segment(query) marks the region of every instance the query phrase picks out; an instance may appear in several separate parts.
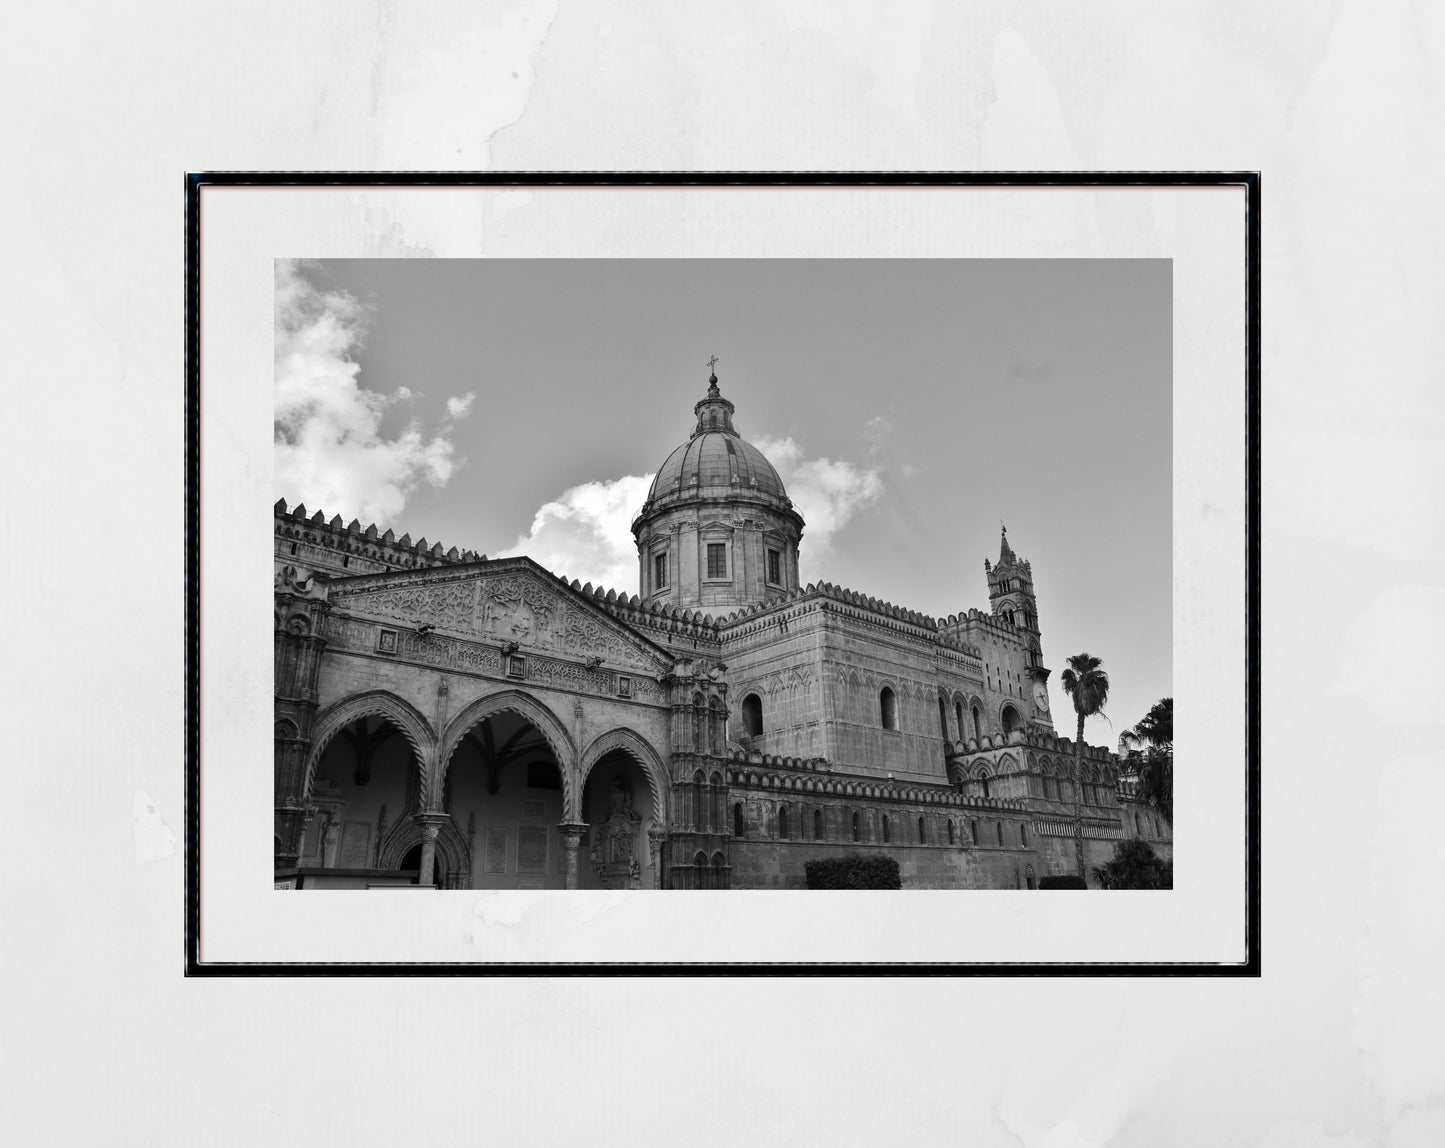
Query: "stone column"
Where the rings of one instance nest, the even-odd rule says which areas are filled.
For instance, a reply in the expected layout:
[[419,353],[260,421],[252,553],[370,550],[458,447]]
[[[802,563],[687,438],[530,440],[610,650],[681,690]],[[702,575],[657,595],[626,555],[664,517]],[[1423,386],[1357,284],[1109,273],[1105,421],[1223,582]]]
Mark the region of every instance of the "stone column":
[[558,828],[564,850],[565,870],[565,889],[574,890],[579,887],[578,853],[581,840],[588,827],[585,823],[561,823]]
[[666,838],[666,830],[659,826],[653,826],[648,831],[650,859],[652,871],[652,889],[657,890],[662,889],[662,878],[660,857],[662,846]]
[[432,884],[434,877],[435,853],[435,841],[440,832],[437,826],[427,825],[422,828],[422,844],[419,867],[418,884],[424,886]]

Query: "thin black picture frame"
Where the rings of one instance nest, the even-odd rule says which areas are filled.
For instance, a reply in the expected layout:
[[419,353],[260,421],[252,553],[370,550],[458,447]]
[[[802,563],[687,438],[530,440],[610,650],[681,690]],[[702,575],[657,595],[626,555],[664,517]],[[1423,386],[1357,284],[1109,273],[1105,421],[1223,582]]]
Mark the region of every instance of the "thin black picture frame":
[[[188,976],[849,976],[1261,976],[1261,754],[1260,592],[1261,420],[1261,172],[1210,172],[795,172],[363,172],[207,172],[186,174],[184,210],[185,639],[185,804],[184,973]],[[200,960],[200,651],[200,568],[203,528],[200,516],[201,409],[200,340],[202,191],[209,187],[268,187],[388,188],[621,187],[843,187],[1134,188],[1235,186],[1245,190],[1245,240],[1242,267],[1245,283],[1245,650],[1246,656],[1245,959],[1238,963],[917,962],[679,963],[639,962],[611,963],[231,963]]]

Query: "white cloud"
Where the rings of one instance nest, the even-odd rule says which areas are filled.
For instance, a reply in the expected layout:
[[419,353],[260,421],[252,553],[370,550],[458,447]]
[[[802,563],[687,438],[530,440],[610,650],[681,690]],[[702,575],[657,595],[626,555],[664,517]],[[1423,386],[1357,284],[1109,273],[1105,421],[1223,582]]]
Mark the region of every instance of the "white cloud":
[[871,444],[869,452],[870,463],[867,467],[825,457],[808,458],[792,436],[781,438],[762,437],[754,442],[777,470],[792,501],[805,521],[804,549],[810,565],[829,553],[835,537],[858,513],[876,502],[884,489],[883,471],[877,462],[880,440],[889,427],[880,417],[868,423]]
[[468,392],[465,396],[448,398],[446,406],[449,418],[453,420],[460,420],[468,415],[475,397],[475,392]]
[[[387,408],[417,398],[408,387],[399,387],[388,396],[360,387],[356,354],[365,338],[366,309],[348,292],[317,288],[297,261],[277,261],[275,279],[275,411],[274,434],[275,494],[364,523],[393,524],[417,484],[445,485],[459,463],[447,423],[437,433],[428,433],[414,420],[393,439],[381,436],[381,420]],[[449,417],[457,420],[467,414],[473,395],[446,400]]]
[[[571,488],[538,509],[528,532],[505,550],[488,553],[492,557],[526,555],[557,574],[622,592],[635,593],[638,585],[638,561],[630,522],[645,500],[654,476],[650,474],[584,483]],[[845,461],[807,457],[792,437],[779,439],[762,438],[755,443],[778,471],[797,509],[805,519],[805,543],[810,561],[827,550],[836,534],[860,511],[876,501],[884,488],[882,471],[876,464],[863,467]]]
[[526,555],[557,574],[622,592],[635,593],[638,580],[638,560],[630,525],[633,517],[642,506],[654,477],[650,474],[584,483],[571,488],[538,509],[528,533],[520,536],[512,548],[489,554],[490,558]]

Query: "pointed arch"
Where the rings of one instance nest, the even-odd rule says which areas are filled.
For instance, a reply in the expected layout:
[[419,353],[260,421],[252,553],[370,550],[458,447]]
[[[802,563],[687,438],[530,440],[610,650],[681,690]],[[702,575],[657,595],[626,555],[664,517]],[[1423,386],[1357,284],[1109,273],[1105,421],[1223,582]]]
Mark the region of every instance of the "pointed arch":
[[[661,757],[647,741],[634,731],[625,727],[615,727],[595,737],[580,755],[574,798],[577,804],[565,806],[569,818],[581,821],[581,799],[591,770],[601,758],[614,751],[623,751],[639,763],[647,780],[653,804],[653,825],[664,826],[668,823],[669,795],[668,776]],[[714,785],[721,785],[721,776],[714,772]]]
[[[448,874],[454,874],[462,883],[455,886],[448,881],[446,887],[470,888],[471,883],[471,850],[465,838],[450,816],[440,823],[436,843],[436,860],[439,867]],[[414,817],[402,817],[384,838],[378,849],[378,867],[385,869],[398,869],[404,856],[414,847],[423,844],[422,826]]]
[[415,707],[397,695],[384,690],[374,690],[351,696],[333,704],[317,716],[302,781],[301,799],[305,801],[310,795],[317,766],[328,745],[343,728],[362,718],[372,716],[384,718],[396,726],[412,748],[419,777],[425,788],[429,763],[436,743],[436,737],[429,722]]
[[475,726],[497,713],[510,712],[526,721],[539,731],[557,759],[562,780],[564,808],[571,815],[578,799],[574,783],[577,755],[571,738],[561,722],[548,707],[523,691],[516,689],[505,689],[481,697],[468,704],[449,722],[438,749],[433,790],[433,807],[439,805],[447,771],[452,758],[465,735]]

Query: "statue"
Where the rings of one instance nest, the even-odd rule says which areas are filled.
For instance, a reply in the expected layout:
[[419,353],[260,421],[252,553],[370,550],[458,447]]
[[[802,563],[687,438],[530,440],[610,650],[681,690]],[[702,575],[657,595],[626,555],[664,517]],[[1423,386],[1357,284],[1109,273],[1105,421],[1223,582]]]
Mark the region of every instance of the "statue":
[[589,861],[606,889],[635,889],[640,887],[640,867],[636,854],[636,841],[641,818],[633,808],[631,791],[621,777],[614,777],[608,791],[608,817],[598,828]]

